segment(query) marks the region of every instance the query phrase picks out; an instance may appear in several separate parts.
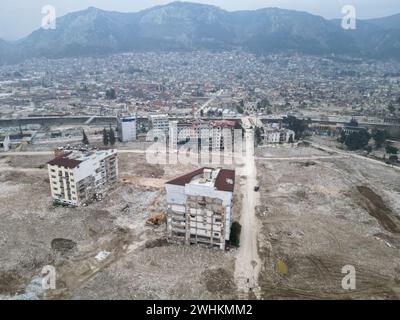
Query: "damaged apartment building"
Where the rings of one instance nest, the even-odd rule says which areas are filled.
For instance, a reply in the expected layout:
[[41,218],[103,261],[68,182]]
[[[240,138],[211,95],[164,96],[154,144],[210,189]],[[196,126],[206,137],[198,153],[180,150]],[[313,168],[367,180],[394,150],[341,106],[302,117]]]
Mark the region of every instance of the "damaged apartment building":
[[117,150],[103,150],[99,151],[64,151],[54,159],[48,162],[48,170],[50,182],[52,198],[57,203],[75,206],[80,206],[96,198],[100,197],[117,183],[118,171]]
[[168,209],[167,216],[167,226],[168,240],[173,243],[194,244],[204,244],[213,247],[217,247],[224,250],[226,243],[230,237],[232,218],[233,197],[235,182],[235,170],[202,168],[175,179],[166,183]]

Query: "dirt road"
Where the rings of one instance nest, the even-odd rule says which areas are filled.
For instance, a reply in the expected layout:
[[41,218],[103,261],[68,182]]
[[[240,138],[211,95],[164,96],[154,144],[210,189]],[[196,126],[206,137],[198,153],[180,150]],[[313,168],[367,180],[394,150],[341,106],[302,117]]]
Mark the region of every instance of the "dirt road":
[[356,158],[361,160],[365,160],[371,162],[371,163],[380,165],[392,168],[400,171],[400,167],[391,165],[381,161],[367,157],[350,152],[342,151],[316,143],[312,141],[306,141],[312,144],[312,146],[320,149],[327,152],[339,154],[344,156]]
[[239,298],[248,298],[254,297],[259,298],[258,276],[260,267],[260,261],[258,256],[257,243],[258,225],[255,213],[255,208],[258,202],[258,194],[253,190],[257,184],[254,151],[254,135],[252,130],[246,129],[246,154],[244,164],[243,173],[246,177],[246,182],[242,185],[243,203],[241,218],[240,222],[242,226],[240,241],[240,247],[236,258],[235,277],[238,288]]

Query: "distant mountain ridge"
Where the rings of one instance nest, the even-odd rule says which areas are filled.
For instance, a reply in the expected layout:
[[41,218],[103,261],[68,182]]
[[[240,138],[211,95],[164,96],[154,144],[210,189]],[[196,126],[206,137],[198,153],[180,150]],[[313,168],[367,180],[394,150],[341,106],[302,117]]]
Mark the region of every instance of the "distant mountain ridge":
[[218,50],[241,49],[256,53],[279,52],[289,52],[293,51],[312,54],[345,54],[363,57],[400,59],[400,14],[385,18],[358,21],[357,29],[346,31],[340,27],[340,21],[330,20],[304,12],[272,8],[261,9],[252,11],[241,11],[229,12],[214,6],[185,2],[174,2],[166,5],[154,7],[134,13],[124,13],[105,11],[91,7],[83,11],[71,13],[57,19],[57,28],[53,30],[38,29],[25,38],[13,43],[0,40],[0,63],[12,63],[26,58],[39,57],[57,58],[62,57],[104,54],[131,51],[150,51],[199,50],[203,49]]

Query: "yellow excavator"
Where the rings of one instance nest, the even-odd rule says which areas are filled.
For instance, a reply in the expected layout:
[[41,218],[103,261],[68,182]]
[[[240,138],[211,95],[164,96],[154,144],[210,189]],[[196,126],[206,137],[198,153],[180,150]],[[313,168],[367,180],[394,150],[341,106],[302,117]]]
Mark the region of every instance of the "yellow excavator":
[[146,221],[146,225],[151,226],[156,226],[161,224],[161,223],[166,221],[166,216],[165,214],[161,214],[156,216],[152,218],[151,218]]

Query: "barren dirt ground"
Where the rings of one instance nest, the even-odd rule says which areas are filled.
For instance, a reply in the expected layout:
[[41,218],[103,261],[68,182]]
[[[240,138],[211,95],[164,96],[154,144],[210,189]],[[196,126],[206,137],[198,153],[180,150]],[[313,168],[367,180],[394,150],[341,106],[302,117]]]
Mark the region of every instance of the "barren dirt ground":
[[[102,201],[79,209],[52,206],[46,169],[43,165],[53,156],[42,154],[38,156],[29,155],[19,156],[0,156],[0,213],[2,220],[0,227],[0,298],[91,299],[221,299],[236,298],[236,287],[233,276],[234,270],[234,251],[228,253],[201,247],[190,248],[168,245],[165,236],[165,225],[155,228],[145,226],[146,219],[165,211],[164,182],[172,178],[191,170],[192,166],[170,166],[148,165],[142,154],[123,154],[119,155],[120,186]],[[43,294],[36,284],[44,265],[55,265],[57,273],[57,290]],[[102,261],[97,261],[96,256],[103,251],[110,254]]]
[[[257,159],[257,170],[261,188],[261,204],[257,211],[262,228],[258,238],[260,256],[263,262],[259,279],[263,298],[268,299],[362,299],[381,299],[386,298],[399,299],[400,293],[400,175],[397,170],[367,161],[345,157],[339,158],[335,156],[330,159],[321,156],[330,154],[311,148],[264,148],[258,150],[258,156],[263,157],[286,158],[280,161]],[[342,288],[342,279],[345,275],[340,272],[345,265],[353,265],[356,270],[356,289],[347,291]],[[304,160],[309,156],[311,160]]]
[[[239,250],[223,252],[202,247],[190,247],[167,245],[165,237],[165,225],[157,228],[144,227],[147,219],[165,210],[164,182],[196,167],[189,165],[148,165],[142,153],[123,153],[119,154],[120,186],[102,201],[79,209],[52,206],[46,168],[42,166],[51,158],[51,154],[43,153],[38,155],[0,155],[0,214],[2,218],[0,225],[0,298],[89,299],[217,299],[243,298],[246,285],[238,274],[241,256],[251,262],[255,255]],[[257,196],[252,189],[254,181],[247,185],[245,177],[238,176],[234,204],[234,215],[237,220],[245,218],[242,203],[258,204],[252,225],[257,225],[258,263],[252,272],[260,270],[259,277],[249,284],[260,288],[256,296],[264,299],[305,298],[318,299],[399,298],[400,294],[400,182],[399,171],[367,161],[310,148],[258,148],[255,163],[260,192]],[[57,272],[57,290],[43,293],[37,285],[41,270],[44,265],[55,265]],[[356,267],[356,291],[346,291],[341,288],[342,268],[345,264]],[[102,251],[110,254],[99,262],[95,257]],[[250,230],[244,228],[243,233],[248,235]]]

